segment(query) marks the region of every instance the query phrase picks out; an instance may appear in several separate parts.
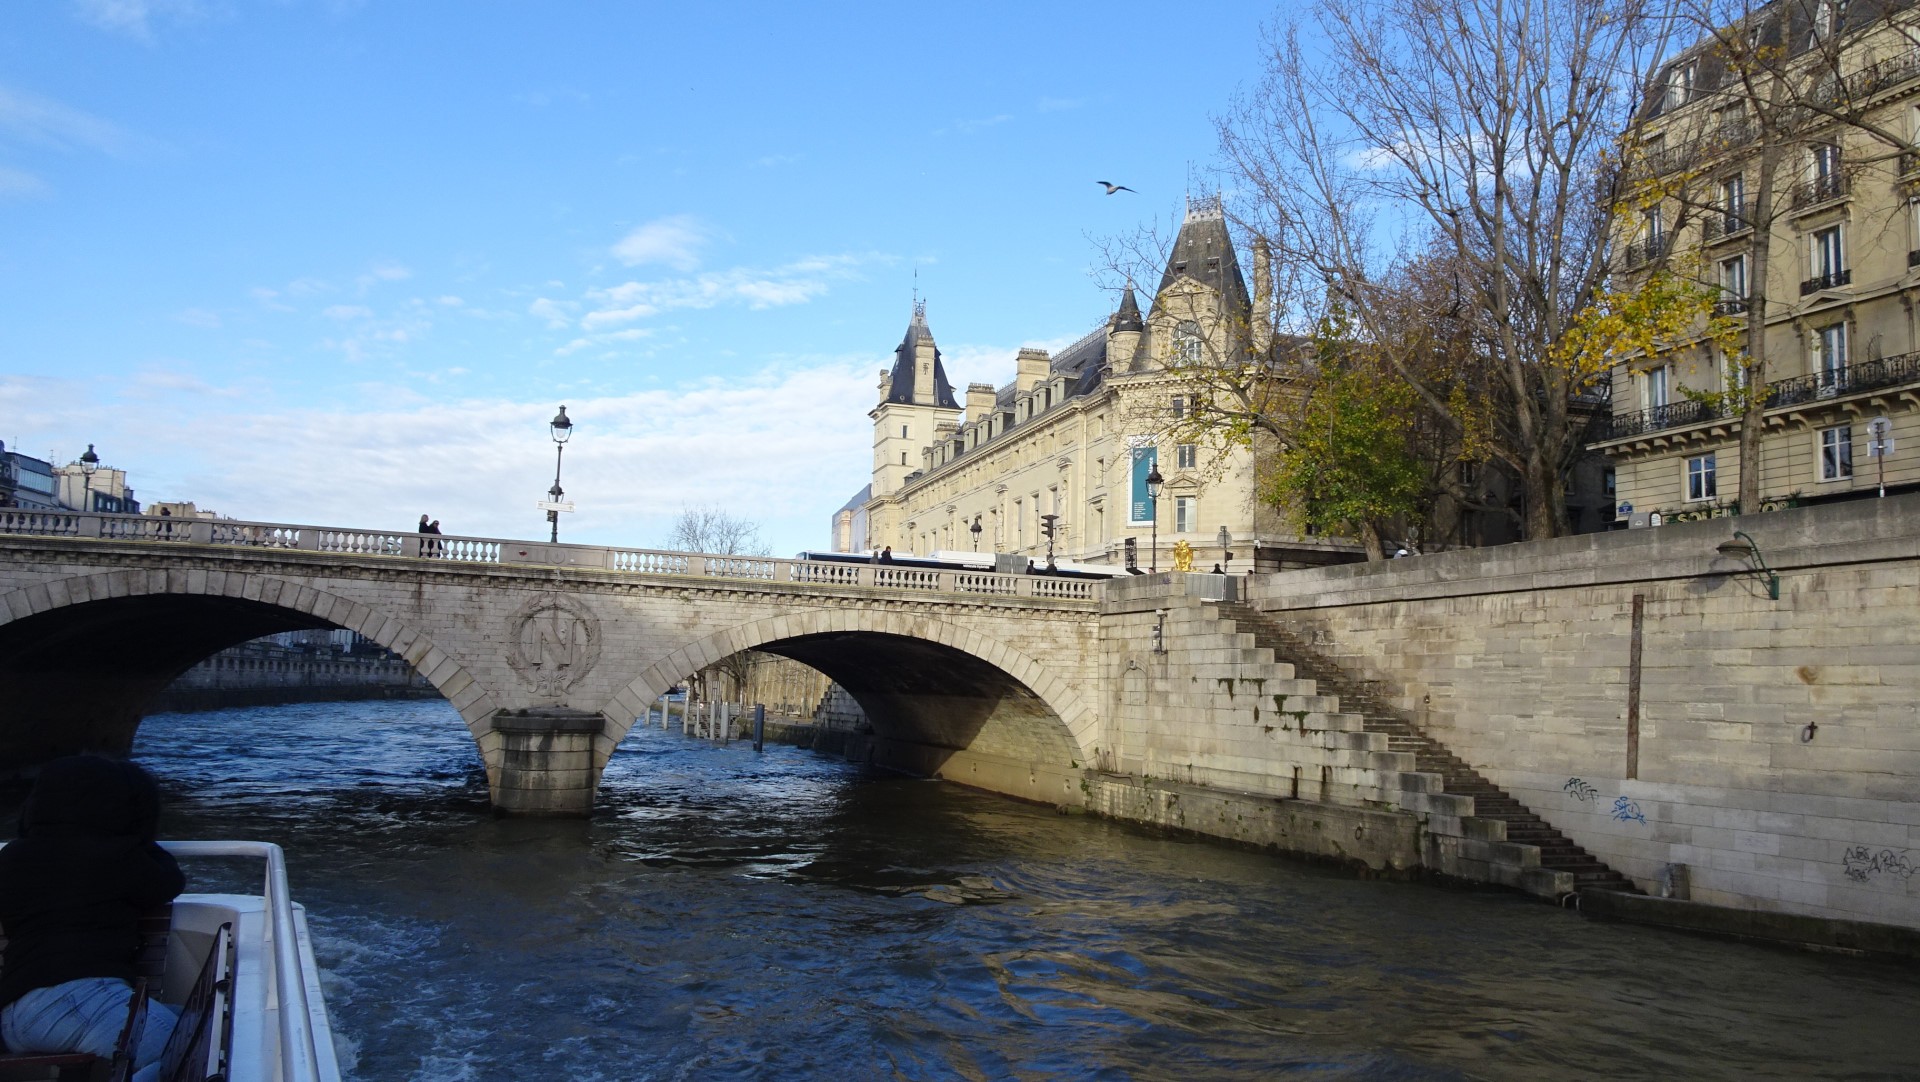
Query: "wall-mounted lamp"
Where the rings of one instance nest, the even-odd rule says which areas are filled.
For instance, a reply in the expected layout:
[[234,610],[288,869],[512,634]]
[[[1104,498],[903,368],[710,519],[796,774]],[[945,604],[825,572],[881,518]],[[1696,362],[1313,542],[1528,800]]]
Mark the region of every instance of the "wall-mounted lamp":
[[1751,572],[1762,577],[1767,586],[1768,594],[1771,600],[1779,601],[1780,591],[1779,575],[1767,566],[1757,544],[1749,535],[1742,531],[1735,531],[1733,537],[1717,545],[1717,552],[1721,555],[1737,559],[1752,559],[1756,565]]
[[1152,631],[1152,652],[1159,654],[1167,653],[1165,638],[1165,626],[1168,610],[1156,610],[1156,621]]

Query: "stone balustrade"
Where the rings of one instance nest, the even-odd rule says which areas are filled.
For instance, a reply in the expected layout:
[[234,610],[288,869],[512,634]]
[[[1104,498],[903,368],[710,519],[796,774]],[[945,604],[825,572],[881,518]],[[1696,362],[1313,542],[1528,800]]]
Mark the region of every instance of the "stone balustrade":
[[434,560],[465,564],[529,564],[652,575],[689,576],[922,593],[952,593],[1083,601],[1098,601],[1103,584],[1097,580],[908,566],[669,551],[274,523],[0,508],[0,534],[98,539],[107,541],[288,550],[410,560]]

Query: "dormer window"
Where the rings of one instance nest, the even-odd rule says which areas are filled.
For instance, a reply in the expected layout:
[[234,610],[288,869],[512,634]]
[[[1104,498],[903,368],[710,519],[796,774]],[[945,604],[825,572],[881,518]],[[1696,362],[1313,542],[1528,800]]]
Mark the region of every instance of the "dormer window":
[[1199,325],[1192,321],[1183,321],[1176,325],[1173,337],[1173,359],[1185,363],[1199,363],[1202,358],[1202,341]]
[[1685,105],[1692,98],[1698,74],[1698,61],[1688,61],[1674,67],[1669,71],[1666,87],[1666,108],[1670,109]]
[[1187,270],[1187,263],[1184,261],[1179,261],[1174,263],[1173,268],[1175,273],[1185,273]]

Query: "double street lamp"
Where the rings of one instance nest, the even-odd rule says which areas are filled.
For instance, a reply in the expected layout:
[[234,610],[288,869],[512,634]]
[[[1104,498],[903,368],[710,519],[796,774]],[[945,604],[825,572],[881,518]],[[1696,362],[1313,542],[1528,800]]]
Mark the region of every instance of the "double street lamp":
[[559,513],[573,510],[572,504],[563,500],[564,492],[560,484],[562,459],[564,447],[572,432],[573,424],[567,416],[565,406],[562,405],[550,424],[551,437],[556,446],[556,470],[553,485],[548,491],[549,500],[536,505],[546,510],[551,527],[550,541],[557,544]]
[[1150,511],[1152,524],[1151,535],[1150,573],[1157,573],[1157,502],[1164,485],[1164,479],[1158,469],[1157,460],[1151,465],[1145,481],[1146,488],[1150,503]]

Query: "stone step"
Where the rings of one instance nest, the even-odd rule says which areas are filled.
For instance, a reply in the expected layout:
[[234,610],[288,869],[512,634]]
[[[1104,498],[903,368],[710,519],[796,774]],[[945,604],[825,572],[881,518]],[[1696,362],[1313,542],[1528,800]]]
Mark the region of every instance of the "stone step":
[[1317,653],[1312,645],[1279,627],[1244,602],[1222,602],[1217,610],[1241,632],[1251,632],[1258,647],[1271,650],[1276,661],[1292,664],[1296,678],[1315,681],[1317,693],[1338,697],[1342,712],[1360,716],[1365,731],[1386,735],[1389,752],[1412,753],[1416,771],[1439,775],[1444,793],[1472,797],[1476,817],[1502,821],[1508,841],[1537,847],[1542,867],[1571,873],[1577,890],[1604,889],[1640,893],[1637,887],[1583,849],[1416,726],[1411,720],[1385,702],[1383,682],[1350,677],[1338,663]]

